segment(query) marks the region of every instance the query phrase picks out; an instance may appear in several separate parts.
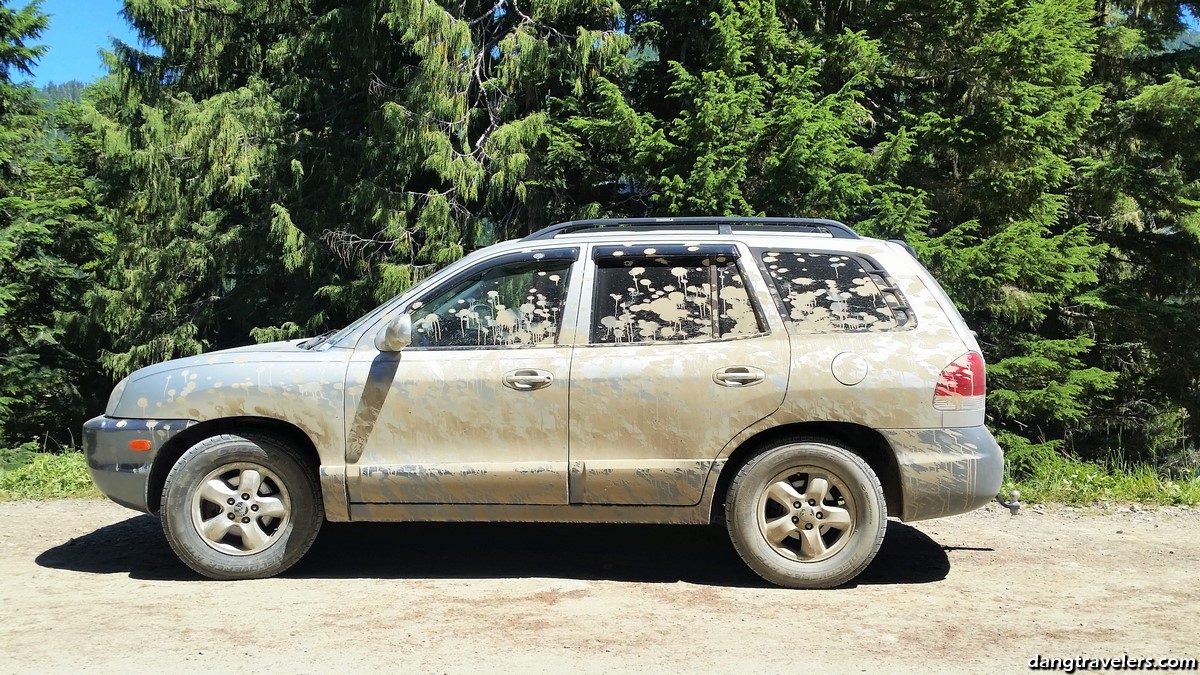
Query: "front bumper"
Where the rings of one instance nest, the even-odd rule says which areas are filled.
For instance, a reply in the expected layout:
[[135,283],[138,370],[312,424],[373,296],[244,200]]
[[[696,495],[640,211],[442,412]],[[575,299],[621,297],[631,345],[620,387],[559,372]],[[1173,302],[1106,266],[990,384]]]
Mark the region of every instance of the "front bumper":
[[[196,423],[191,420],[161,420],[121,419],[99,416],[85,422],[83,429],[83,446],[90,474],[97,487],[114,502],[138,511],[149,512],[148,486],[151,468],[159,451],[175,434]],[[149,441],[149,449],[141,451],[130,449],[133,441]]]
[[999,491],[1003,480],[1004,464],[1002,451],[985,426],[959,428],[879,430],[892,447],[899,473],[902,502],[901,520],[915,521],[959,514],[976,509],[993,500]]

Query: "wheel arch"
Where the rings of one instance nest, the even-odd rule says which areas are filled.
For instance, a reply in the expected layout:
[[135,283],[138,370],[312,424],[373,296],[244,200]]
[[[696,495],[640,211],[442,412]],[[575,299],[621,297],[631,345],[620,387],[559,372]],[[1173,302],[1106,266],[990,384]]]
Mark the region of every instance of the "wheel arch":
[[319,470],[320,460],[315,444],[303,430],[288,422],[274,418],[246,416],[222,418],[200,422],[185,429],[170,439],[157,453],[149,475],[147,487],[147,505],[150,513],[158,513],[161,507],[162,492],[168,475],[175,464],[186,451],[200,441],[221,434],[253,433],[275,437],[292,445],[308,463],[314,474]]
[[883,435],[868,427],[854,423],[814,421],[780,425],[764,430],[745,440],[728,456],[718,476],[710,506],[710,523],[724,523],[725,505],[729,484],[740,469],[751,459],[784,438],[800,434],[808,436],[822,437],[841,442],[867,463],[878,477],[882,485],[888,514],[897,515],[902,511],[902,495],[899,471],[894,452]]

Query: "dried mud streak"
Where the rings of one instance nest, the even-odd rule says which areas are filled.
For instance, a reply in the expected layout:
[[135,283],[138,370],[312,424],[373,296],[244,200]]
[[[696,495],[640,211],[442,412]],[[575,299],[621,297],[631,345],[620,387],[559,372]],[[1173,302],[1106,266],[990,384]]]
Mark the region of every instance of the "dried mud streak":
[[[461,673],[502,669],[541,672],[779,672],[802,666],[807,650],[772,650],[764,636],[811,627],[800,606],[836,607],[837,648],[823,650],[827,672],[891,671],[1018,672],[1033,655],[1200,656],[1191,627],[1198,599],[1193,573],[1200,561],[1200,510],[1173,510],[1088,516],[1057,507],[1044,516],[1031,510],[1016,517],[992,507],[968,515],[906,527],[894,523],[880,560],[855,587],[808,593],[760,587],[722,553],[712,529],[694,528],[671,540],[717,542],[677,554],[637,537],[674,536],[669,528],[605,535],[616,542],[680,556],[668,566],[614,547],[596,560],[555,564],[529,552],[524,570],[503,550],[438,572],[445,552],[412,550],[424,574],[391,577],[388,558],[372,553],[378,539],[351,537],[287,578],[231,583],[198,582],[173,560],[154,519],[100,501],[0,502],[0,606],[22,609],[0,625],[0,672],[154,672],[168,666],[180,673],[225,671],[240,658],[297,673],[401,670]],[[543,555],[552,562],[561,546],[587,546],[588,529],[555,529]],[[250,607],[259,619],[251,633],[227,622],[231,607]],[[520,536],[537,542],[536,530]],[[402,654],[385,646],[403,644]]]

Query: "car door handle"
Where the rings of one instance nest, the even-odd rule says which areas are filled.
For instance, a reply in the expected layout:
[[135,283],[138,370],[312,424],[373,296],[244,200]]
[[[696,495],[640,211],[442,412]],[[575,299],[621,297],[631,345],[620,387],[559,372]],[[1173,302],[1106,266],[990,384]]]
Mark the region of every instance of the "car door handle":
[[765,373],[761,369],[744,366],[731,366],[714,371],[713,379],[717,384],[728,387],[741,387],[752,386],[761,382],[765,379]]
[[507,373],[502,377],[505,386],[518,391],[531,391],[549,386],[553,381],[553,375],[546,371],[535,369],[518,369]]

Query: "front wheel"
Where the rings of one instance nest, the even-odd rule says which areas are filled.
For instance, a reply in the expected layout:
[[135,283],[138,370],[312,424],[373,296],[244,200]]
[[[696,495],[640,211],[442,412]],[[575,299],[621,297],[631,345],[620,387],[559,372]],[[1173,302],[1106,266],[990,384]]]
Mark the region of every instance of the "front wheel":
[[270,577],[287,569],[308,551],[323,521],[323,506],[315,472],[291,446],[268,436],[223,435],[207,439],[190,448],[176,463],[167,477],[162,498],[162,521],[167,540],[180,559],[196,572],[211,578],[225,580]]
[[871,468],[848,448],[831,440],[798,438],[784,441],[758,455],[741,468],[730,483],[726,504],[726,520],[731,540],[744,561],[763,578],[777,585],[794,588],[827,588],[844,584],[858,575],[871,562],[882,543],[888,518],[881,483]]

